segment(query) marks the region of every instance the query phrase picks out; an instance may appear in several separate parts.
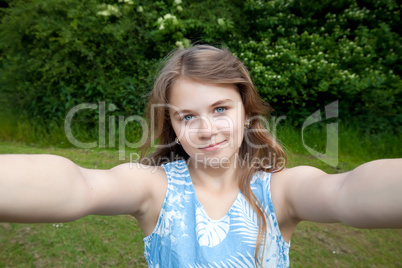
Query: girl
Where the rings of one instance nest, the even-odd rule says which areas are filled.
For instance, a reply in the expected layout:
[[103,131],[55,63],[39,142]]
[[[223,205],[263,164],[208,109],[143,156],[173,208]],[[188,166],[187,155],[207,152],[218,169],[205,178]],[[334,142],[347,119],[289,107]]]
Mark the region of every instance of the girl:
[[[150,129],[156,129],[154,139],[150,138],[142,148],[142,164],[127,163],[108,170],[94,170],[82,168],[64,158],[51,155],[4,155],[0,157],[0,220],[14,222],[51,222],[72,221],[90,214],[103,215],[129,214],[137,218],[145,235],[145,256],[150,267],[289,267],[290,238],[298,223],[303,220],[322,222],[341,222],[361,228],[385,227],[402,228],[402,161],[394,159],[369,162],[348,173],[329,175],[313,167],[303,166],[285,169],[286,158],[282,149],[264,128],[262,122],[268,109],[259,96],[244,65],[227,50],[199,44],[191,48],[175,51],[161,70],[151,93],[148,110],[151,122]],[[145,157],[153,144],[156,149],[149,157]]]

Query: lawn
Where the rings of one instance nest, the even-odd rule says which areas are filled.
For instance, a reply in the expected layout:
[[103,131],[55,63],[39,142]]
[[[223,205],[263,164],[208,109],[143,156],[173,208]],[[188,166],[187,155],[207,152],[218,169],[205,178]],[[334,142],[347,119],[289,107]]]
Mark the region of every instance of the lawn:
[[[112,217],[98,216],[89,216],[74,222],[45,224],[26,224],[0,223],[0,267],[147,267],[143,254],[143,234],[134,218],[125,215]],[[375,229],[369,230],[352,228],[341,224],[323,224],[302,222],[292,237],[290,255],[291,267],[402,267],[402,229]],[[340,133],[339,160],[337,167],[331,167],[306,152],[297,140],[298,133],[293,130],[283,129],[278,135],[284,142],[289,154],[289,166],[304,164],[313,165],[331,173],[347,171],[362,163],[376,158],[401,156],[401,141],[396,137],[388,137],[380,147],[375,139],[370,141],[352,132],[345,130]],[[65,156],[81,166],[89,168],[109,168],[125,161],[119,159],[117,150],[107,149],[88,149],[66,148],[59,146],[47,146],[10,141],[0,141],[0,153],[33,153],[38,154],[47,153]],[[134,151],[126,150],[127,156]],[[318,136],[311,141],[319,140]],[[356,153],[351,153],[353,147]]]

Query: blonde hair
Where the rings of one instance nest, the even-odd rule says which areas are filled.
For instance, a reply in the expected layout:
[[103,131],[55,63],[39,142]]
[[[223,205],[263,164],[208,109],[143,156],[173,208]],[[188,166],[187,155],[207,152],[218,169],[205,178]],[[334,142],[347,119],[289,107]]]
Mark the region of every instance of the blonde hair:
[[[286,156],[284,151],[271,134],[265,129],[263,119],[268,117],[269,112],[273,109],[260,98],[247,70],[240,60],[226,49],[222,49],[207,45],[197,45],[186,49],[179,49],[174,51],[168,56],[155,81],[146,110],[147,117],[151,116],[151,108],[156,104],[169,104],[168,96],[173,84],[180,78],[185,78],[217,84],[228,84],[235,85],[239,92],[246,112],[246,116],[251,119],[249,129],[245,131],[244,139],[239,149],[239,160],[242,171],[239,177],[239,188],[258,216],[259,230],[256,244],[255,259],[256,265],[260,262],[258,255],[261,249],[261,244],[264,243],[263,253],[265,249],[267,223],[265,211],[251,190],[250,182],[253,175],[256,171],[274,172],[284,168],[286,161]],[[155,130],[155,137],[149,139],[141,148],[141,158],[145,157],[155,142],[160,146],[147,158],[160,165],[173,158],[187,160],[189,157],[182,147],[175,144],[175,133],[171,125],[167,105],[162,105],[163,109],[155,109],[149,128]],[[269,166],[257,160],[272,155],[277,159],[282,159],[282,162],[271,162]],[[251,159],[252,163],[246,163]]]

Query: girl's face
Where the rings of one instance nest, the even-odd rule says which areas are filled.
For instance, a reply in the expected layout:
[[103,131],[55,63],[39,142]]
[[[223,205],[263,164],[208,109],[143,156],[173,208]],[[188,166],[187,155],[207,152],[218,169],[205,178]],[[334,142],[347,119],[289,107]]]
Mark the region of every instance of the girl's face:
[[245,116],[245,110],[239,92],[233,85],[211,84],[206,84],[187,79],[179,79],[175,83],[169,95],[170,105],[169,113],[173,128],[180,142],[180,144],[193,161],[198,162],[212,166],[228,166],[235,158],[243,139]]

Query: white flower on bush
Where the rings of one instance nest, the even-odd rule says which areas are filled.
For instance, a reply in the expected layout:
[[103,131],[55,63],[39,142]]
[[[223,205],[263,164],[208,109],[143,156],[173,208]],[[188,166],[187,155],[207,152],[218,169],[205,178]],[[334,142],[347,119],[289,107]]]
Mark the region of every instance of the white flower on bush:
[[217,25],[224,26],[225,26],[225,22],[223,18],[218,18],[217,23],[219,24]]
[[113,5],[107,4],[101,4],[100,6],[99,4],[99,9],[103,9],[102,10],[97,12],[97,15],[103,16],[107,17],[113,15],[118,17],[121,16],[121,13],[119,8]]
[[167,20],[172,19],[173,21],[177,21],[177,20],[176,16],[172,15],[169,13],[165,15],[164,16],[164,20]]
[[171,21],[174,25],[176,25],[178,24],[178,20],[177,20],[176,16],[172,15],[169,13],[165,15],[164,15],[163,19],[162,17],[158,18],[157,24],[159,25],[159,30],[161,30],[165,29],[165,24],[167,21]]
[[184,48],[183,43],[182,41],[176,41],[175,45],[180,48]]
[[119,3],[126,3],[130,5],[133,5],[135,3],[131,0],[118,0]]
[[180,5],[182,2],[182,0],[174,0],[174,2],[176,5]]
[[175,45],[180,48],[182,48],[189,47],[190,45],[190,40],[185,38],[181,41],[176,41]]

